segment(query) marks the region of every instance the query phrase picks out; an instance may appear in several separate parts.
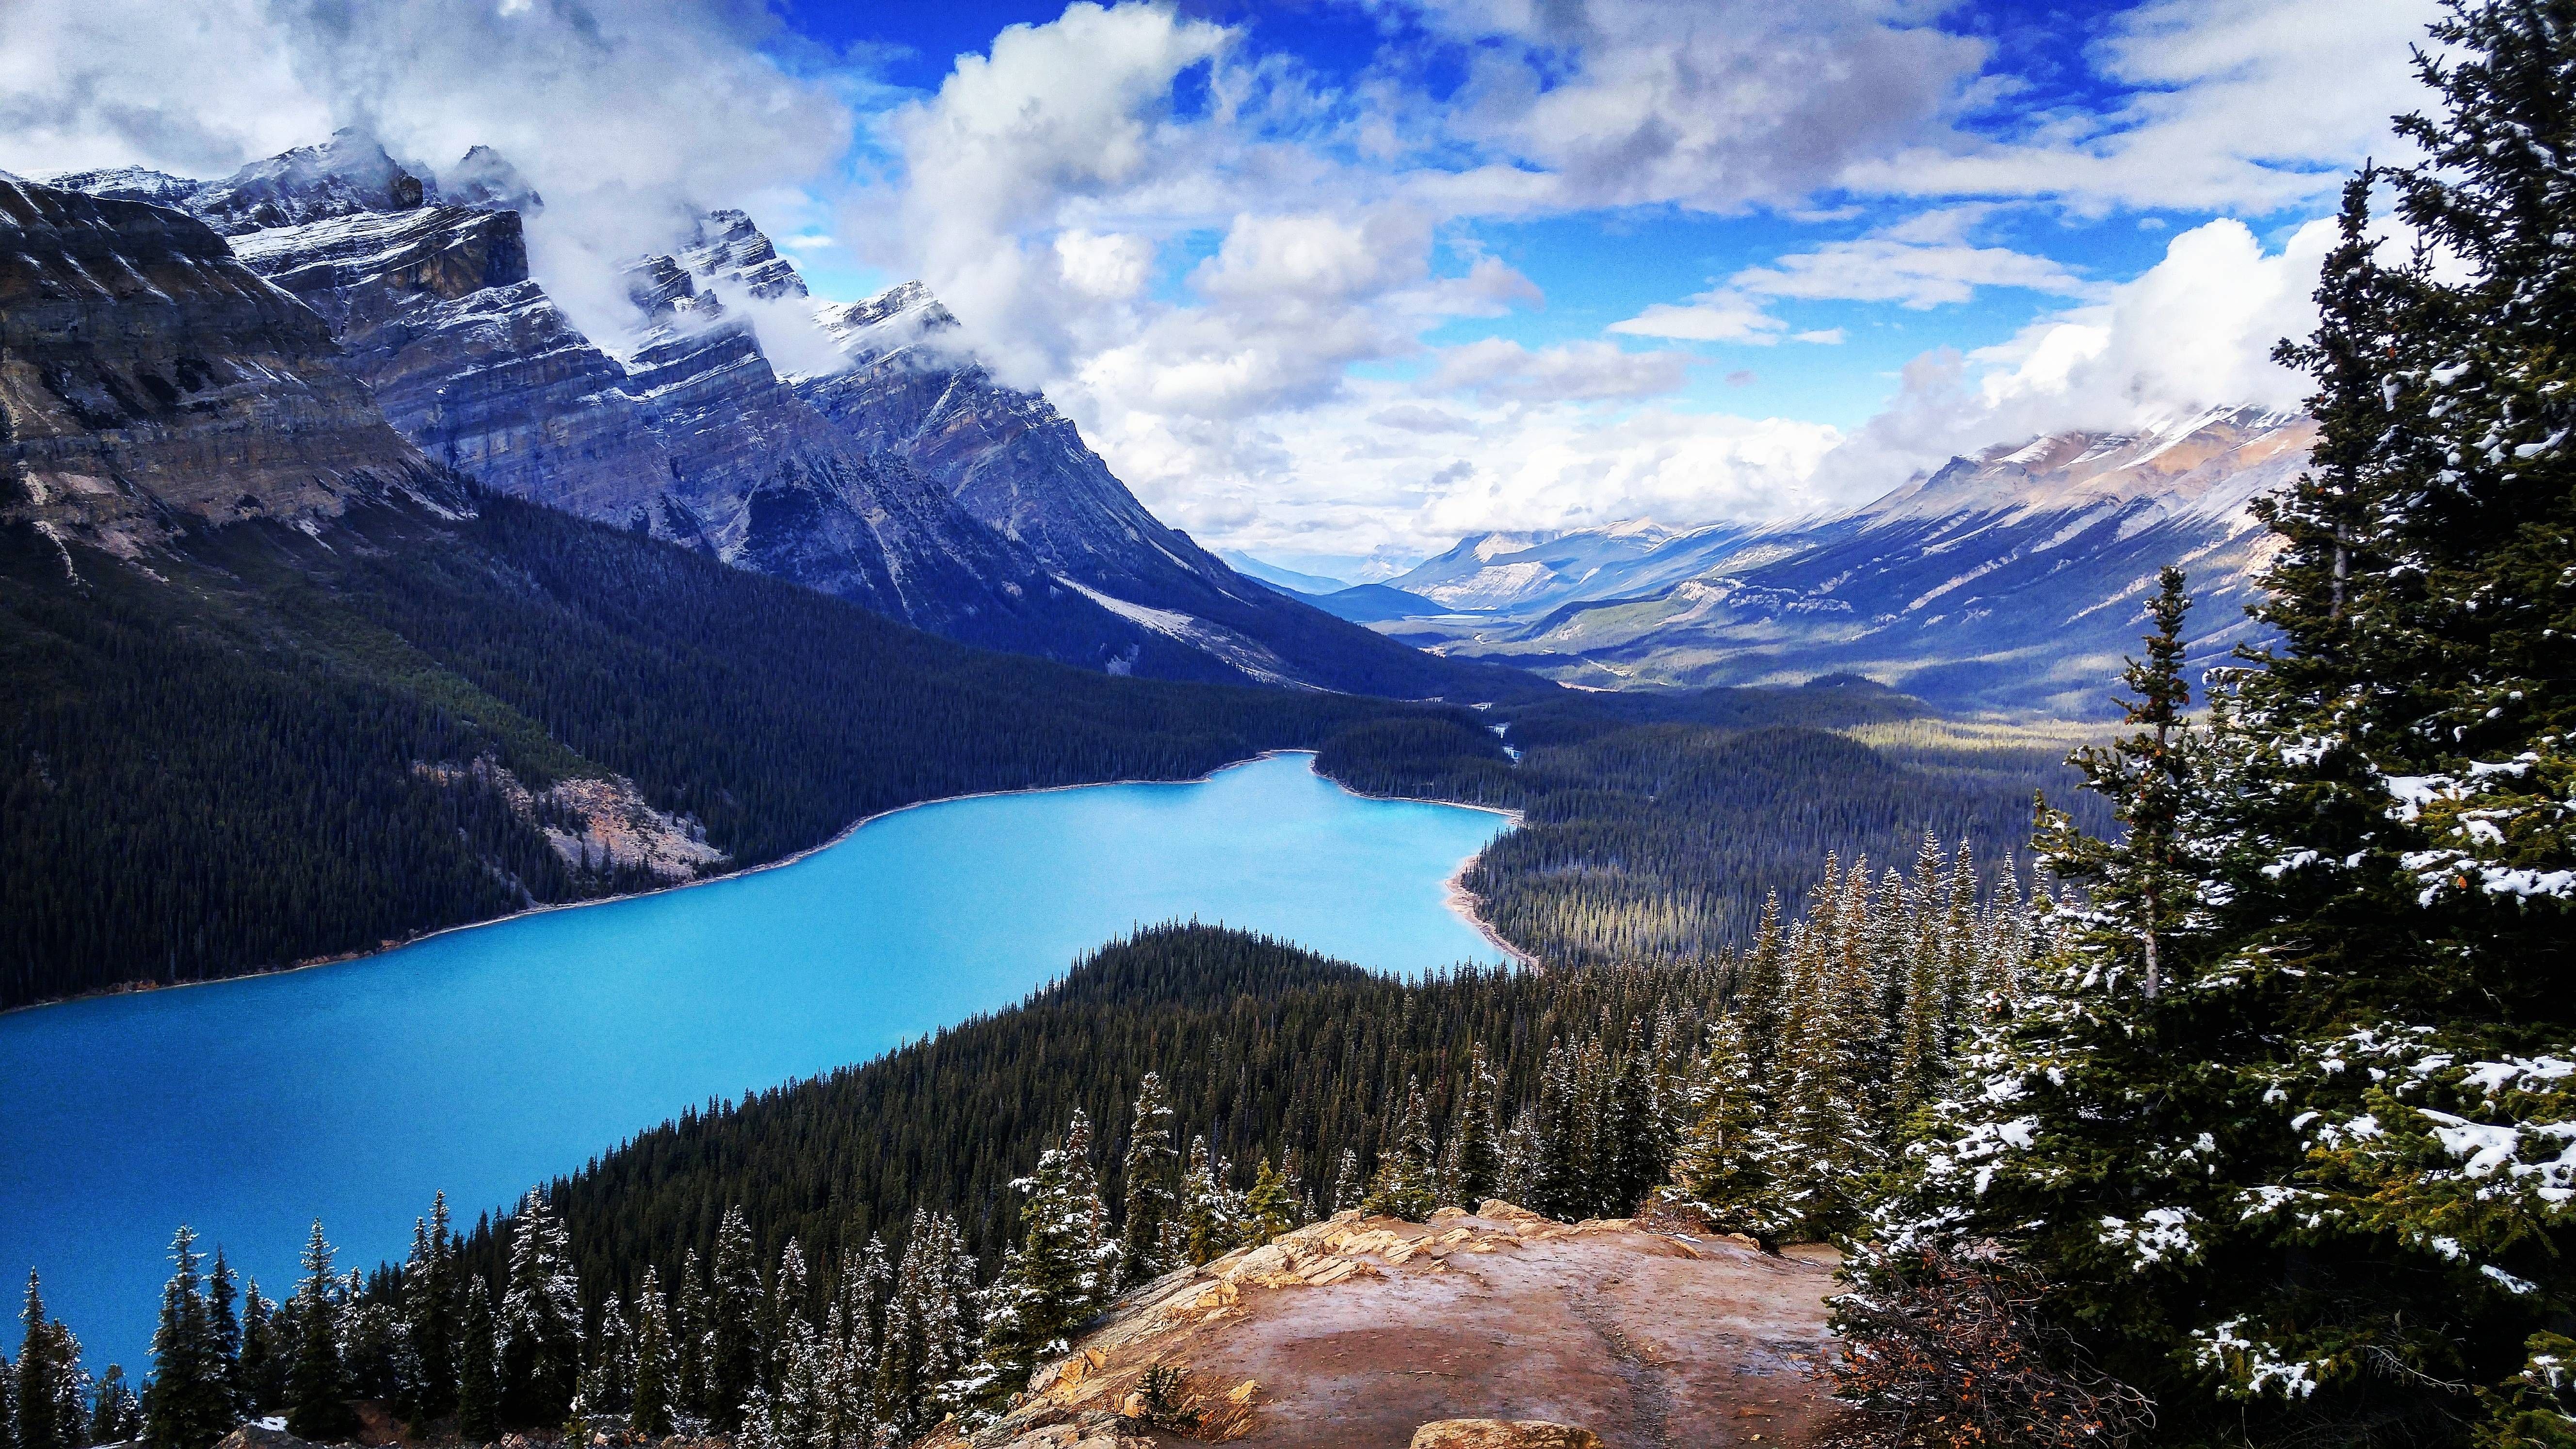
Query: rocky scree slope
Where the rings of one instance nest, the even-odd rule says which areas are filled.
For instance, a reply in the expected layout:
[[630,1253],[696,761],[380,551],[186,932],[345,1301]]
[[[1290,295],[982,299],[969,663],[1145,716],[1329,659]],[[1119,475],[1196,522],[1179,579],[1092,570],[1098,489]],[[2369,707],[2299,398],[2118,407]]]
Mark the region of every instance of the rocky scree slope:
[[1558,539],[1528,548],[1499,548],[1427,585],[1453,599],[1513,594],[1524,601],[1479,618],[1385,622],[1386,632],[1458,655],[1509,659],[1552,677],[1588,685],[1785,683],[1832,671],[1858,672],[1945,706],[2046,711],[2081,719],[2108,711],[2100,686],[2135,648],[2157,569],[2171,562],[2190,572],[2195,602],[2192,666],[2221,662],[2252,630],[2244,614],[2274,542],[2247,505],[2303,469],[2315,424],[2305,417],[2243,408],[2213,410],[2131,433],[2067,432],[1964,456],[1851,512],[1757,529],[1723,526],[1686,533],[1581,572],[1558,565],[1557,556],[1596,557],[1607,544]]
[[1067,1357],[1040,1367],[1025,1395],[997,1422],[970,1435],[946,1428],[924,1442],[936,1449],[1129,1449],[1144,1441],[1139,1384],[1151,1366],[1184,1370],[1187,1406],[1201,1417],[1197,1437],[1258,1445],[1400,1449],[1431,1444],[1574,1445],[1585,1432],[1610,1449],[1811,1443],[1845,1416],[1817,1374],[1834,1356],[1823,1298],[1833,1290],[1831,1249],[1770,1258],[1742,1240],[1699,1239],[1646,1230],[1625,1219],[1564,1224],[1491,1199],[1472,1213],[1446,1207],[1421,1224],[1348,1212],[1133,1290],[1090,1326]]
[[[674,253],[639,259],[628,276],[636,329],[603,345],[577,328],[529,274],[522,217],[540,202],[504,160],[477,147],[442,182],[347,131],[210,183],[130,170],[59,177],[71,187],[199,210],[249,263],[325,315],[395,426],[433,458],[499,490],[664,538],[958,638],[1125,673],[1310,685],[1394,695],[1493,694],[1510,676],[1427,657],[1249,584],[1148,514],[1042,398],[993,388],[980,369],[907,347],[854,354],[851,374],[789,380],[772,366],[750,317],[725,301],[802,304],[804,281],[743,212],[711,212]],[[851,317],[903,311],[904,288],[874,303],[823,309],[823,324],[848,332]]]

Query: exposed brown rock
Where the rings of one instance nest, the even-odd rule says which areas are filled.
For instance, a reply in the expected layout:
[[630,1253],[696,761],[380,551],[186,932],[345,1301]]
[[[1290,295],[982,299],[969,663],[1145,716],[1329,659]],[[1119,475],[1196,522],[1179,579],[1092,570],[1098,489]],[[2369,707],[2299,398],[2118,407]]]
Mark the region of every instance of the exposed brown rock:
[[1425,1424],[1415,1432],[1409,1449],[1604,1449],[1602,1440],[1587,1429],[1540,1420],[1452,1419]]
[[1499,1201],[1471,1213],[1446,1208],[1422,1224],[1349,1213],[1138,1288],[1080,1340],[1074,1355],[1041,1368],[1009,1417],[973,1436],[977,1449],[1029,1449],[1038,1430],[1105,1432],[1129,1406],[1144,1370],[1157,1364],[1185,1369],[1199,1409],[1239,1401],[1225,1433],[1247,1445],[1410,1449],[1421,1427],[1467,1416],[1507,1424],[1579,1425],[1603,1447],[1807,1444],[1841,1413],[1814,1372],[1832,1356],[1823,1297],[1833,1289],[1829,1255],[1771,1257],[1735,1244],[1645,1232],[1626,1220],[1562,1224]]

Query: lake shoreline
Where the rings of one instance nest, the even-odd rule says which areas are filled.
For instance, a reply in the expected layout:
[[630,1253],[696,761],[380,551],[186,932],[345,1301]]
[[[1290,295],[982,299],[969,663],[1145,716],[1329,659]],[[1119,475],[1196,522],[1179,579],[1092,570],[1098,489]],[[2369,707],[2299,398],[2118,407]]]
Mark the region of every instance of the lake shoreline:
[[[1292,755],[1317,756],[1314,748],[1280,748],[1228,761],[1194,777],[1163,779],[1117,779],[970,792],[910,802],[860,816],[823,841],[770,861],[641,890],[615,893],[573,901],[539,903],[494,916],[444,926],[370,948],[183,982],[128,982],[0,1010],[0,1017],[111,997],[151,994],[279,976],[363,961],[452,934],[495,926],[545,914],[633,901],[741,879],[796,864],[843,843],[865,826],[908,811],[964,801],[1124,786],[1202,785],[1221,772]],[[1463,877],[1476,857],[1471,855],[1443,882],[1444,904],[1496,949],[1527,969],[1539,969],[1539,959],[1504,939],[1482,915],[1480,898],[1464,888]],[[1406,796],[1368,794],[1312,769],[1308,770],[1356,797],[1447,806],[1501,815],[1511,830],[1523,825],[1522,812],[1484,804]]]

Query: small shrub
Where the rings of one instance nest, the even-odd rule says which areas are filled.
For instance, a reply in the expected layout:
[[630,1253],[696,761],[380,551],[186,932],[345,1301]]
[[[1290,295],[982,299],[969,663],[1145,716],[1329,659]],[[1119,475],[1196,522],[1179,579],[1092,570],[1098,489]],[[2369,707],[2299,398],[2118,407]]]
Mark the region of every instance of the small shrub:
[[1834,1374],[1837,1394],[1878,1417],[1897,1443],[1931,1449],[1994,1449],[2001,1445],[2033,1449],[2116,1449],[2140,1440],[2154,1425],[2153,1404],[2144,1394],[2089,1365],[2066,1333],[2050,1325],[2040,1310],[2046,1282],[1988,1242],[1886,1252],[1865,1250],[1849,1270],[1857,1290],[1834,1299],[1834,1327],[1850,1347]]

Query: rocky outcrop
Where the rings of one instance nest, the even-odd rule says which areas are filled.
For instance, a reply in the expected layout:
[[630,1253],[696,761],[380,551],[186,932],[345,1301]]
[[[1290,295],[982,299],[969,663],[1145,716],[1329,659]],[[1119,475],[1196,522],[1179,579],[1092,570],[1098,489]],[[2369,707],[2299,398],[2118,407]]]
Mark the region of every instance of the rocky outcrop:
[[571,869],[594,878],[639,873],[665,884],[686,881],[722,868],[731,857],[708,842],[702,821],[654,809],[637,784],[623,776],[565,778],[539,791],[531,791],[514,773],[486,757],[467,764],[420,763],[413,766],[414,775],[452,789],[492,793],[520,818],[541,831],[559,858]]
[[1034,1449],[1140,1433],[1138,1384],[1151,1366],[1183,1371],[1182,1413],[1199,1415],[1199,1437],[1259,1445],[1404,1449],[1421,1443],[1604,1446],[1808,1444],[1841,1414],[1812,1372],[1832,1356],[1823,1297],[1833,1289],[1829,1254],[1771,1258],[1746,1245],[1645,1231],[1625,1220],[1565,1224],[1492,1200],[1472,1214],[1448,1208],[1419,1224],[1349,1213],[1144,1286],[1122,1298],[996,1422],[967,1435],[949,1427],[931,1445]]
[[187,214],[142,202],[96,197],[33,183],[0,182],[0,521],[26,521],[128,554],[189,528],[253,518],[309,520],[394,491],[457,502],[453,490],[392,427],[349,371],[324,319],[240,263],[221,237]]
[[771,241],[742,210],[717,210],[697,220],[691,240],[677,258],[689,271],[757,299],[804,298],[809,295],[805,282],[794,266],[777,253]]
[[1423,1425],[1413,1436],[1409,1449],[1604,1449],[1602,1440],[1587,1429],[1540,1420],[1450,1419]]

